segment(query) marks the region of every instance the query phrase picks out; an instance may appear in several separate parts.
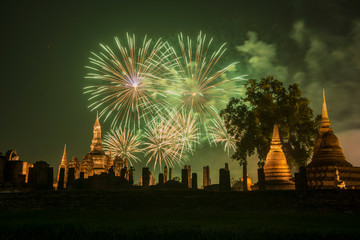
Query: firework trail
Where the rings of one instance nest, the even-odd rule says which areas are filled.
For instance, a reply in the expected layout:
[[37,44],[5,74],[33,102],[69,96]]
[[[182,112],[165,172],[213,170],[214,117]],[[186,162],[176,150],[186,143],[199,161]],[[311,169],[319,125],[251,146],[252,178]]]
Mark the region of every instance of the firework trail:
[[140,139],[140,135],[133,132],[128,129],[126,130],[121,127],[118,128],[113,129],[105,135],[104,140],[104,149],[109,152],[112,151],[116,156],[120,156],[121,158],[129,161],[130,165],[133,165],[132,162],[136,162],[141,160],[135,155],[143,151],[140,147],[142,143]]
[[210,128],[210,135],[213,143],[218,144],[216,143],[224,144],[224,152],[225,150],[229,156],[230,149],[231,150],[235,151],[236,147],[236,144],[235,137],[229,135],[226,128],[225,127],[224,121],[219,117],[215,119],[212,119],[212,125]]
[[169,120],[175,129],[177,133],[176,136],[176,141],[181,147],[181,155],[184,153],[193,153],[193,150],[195,146],[199,143],[200,135],[198,124],[196,120],[196,117],[191,113],[193,112],[187,113],[186,113],[182,110],[181,113],[175,112],[173,112],[169,114],[170,118]]
[[205,125],[207,131],[207,126],[211,119],[219,117],[217,107],[224,105],[229,99],[225,96],[236,95],[237,93],[236,81],[237,82],[245,79],[240,77],[229,79],[226,75],[227,72],[235,68],[236,63],[232,63],[224,68],[219,69],[218,65],[221,58],[225,51],[224,44],[220,46],[217,50],[211,51],[212,38],[208,42],[206,36],[200,33],[197,38],[195,46],[193,47],[191,38],[187,37],[185,42],[182,33],[178,37],[180,51],[179,55],[176,49],[168,44],[164,46],[170,54],[168,56],[171,60],[172,64],[170,86],[168,92],[172,99],[176,110],[183,110],[187,112],[192,112],[199,119],[201,123]]
[[152,40],[145,37],[140,48],[136,47],[135,35],[131,36],[127,35],[127,45],[123,45],[117,37],[114,38],[117,46],[116,51],[114,51],[108,46],[100,44],[102,51],[97,54],[93,52],[90,61],[91,66],[85,67],[91,71],[85,77],[93,81],[93,85],[84,88],[84,93],[90,95],[89,99],[92,103],[88,106],[93,110],[100,109],[100,116],[105,115],[105,122],[111,115],[112,121],[112,126],[116,126],[116,123],[120,120],[128,128],[131,124],[135,128],[140,127],[141,121],[151,117],[151,113],[158,107],[164,103],[163,87],[167,85],[164,81],[167,72],[166,66],[170,62],[162,62],[166,57],[162,50],[164,44],[159,40],[152,46]]
[[178,133],[175,127],[171,123],[171,122],[164,119],[160,120],[155,120],[150,122],[145,132],[145,139],[148,140],[144,143],[146,146],[145,151],[145,156],[149,156],[147,163],[148,165],[152,160],[154,163],[154,170],[157,164],[161,167],[162,163],[173,168],[175,164],[181,165],[184,155],[181,155],[181,146],[178,141]]
[[244,76],[229,78],[229,73],[235,69],[235,62],[222,68],[220,64],[225,50],[224,44],[217,48],[212,45],[213,40],[200,33],[194,42],[189,36],[184,39],[182,33],[178,37],[179,47],[173,47],[167,42],[159,40],[152,44],[152,40],[145,37],[140,48],[136,47],[135,36],[127,36],[127,43],[122,45],[119,39],[115,37],[116,47],[114,51],[108,46],[100,44],[102,51],[98,53],[92,53],[90,60],[89,72],[86,77],[92,81],[92,85],[85,88],[84,93],[90,95],[89,99],[91,103],[88,108],[95,109],[100,109],[100,116],[104,116],[104,120],[111,119],[113,128],[120,121],[126,130],[133,127],[134,131],[129,131],[119,128],[111,131],[105,140],[108,148],[113,150],[118,154],[134,161],[140,160],[132,153],[140,152],[139,136],[134,134],[135,130],[145,127],[145,146],[143,150],[148,158],[147,163],[153,162],[155,166],[165,164],[172,167],[176,164],[181,164],[200,142],[208,140],[210,144],[224,143],[224,150],[228,152],[235,147],[234,139],[228,135],[223,122],[218,113],[218,109],[224,107],[230,97],[241,93],[240,82],[244,80]]

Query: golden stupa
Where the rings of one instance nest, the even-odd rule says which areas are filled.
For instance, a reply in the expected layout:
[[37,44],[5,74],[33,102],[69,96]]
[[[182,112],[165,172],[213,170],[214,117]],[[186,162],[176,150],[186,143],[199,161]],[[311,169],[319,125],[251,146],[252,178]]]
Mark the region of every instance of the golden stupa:
[[264,170],[266,186],[266,190],[291,190],[295,189],[294,181],[291,181],[292,177],[284,152],[283,152],[278,129],[278,127],[275,123],[273,130],[272,140],[269,153],[267,155],[265,163]]
[[352,164],[347,161],[341,148],[338,139],[330,126],[331,124],[328,115],[324,89],[323,91],[322,121],[321,121],[318,135],[315,141],[314,153],[311,161],[308,165],[306,169],[308,184],[310,188],[320,189],[349,188],[356,189],[360,188],[360,167],[353,167]]
[[320,124],[319,133],[316,139],[315,144],[314,153],[311,161],[309,165],[314,167],[319,166],[353,166],[348,162],[347,162],[344,155],[341,147],[340,147],[338,139],[334,133],[331,127],[331,123],[329,119],[327,109],[324,89],[323,91],[323,98],[322,115],[322,119]]

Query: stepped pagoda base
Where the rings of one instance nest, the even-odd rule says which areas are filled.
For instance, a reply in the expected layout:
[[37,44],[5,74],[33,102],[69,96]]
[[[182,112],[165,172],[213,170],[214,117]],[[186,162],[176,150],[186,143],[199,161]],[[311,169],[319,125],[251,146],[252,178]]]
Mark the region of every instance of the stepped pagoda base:
[[291,181],[282,181],[278,180],[280,181],[266,181],[265,186],[266,190],[295,190],[295,183]]
[[308,184],[309,188],[316,189],[337,189],[341,188],[352,189],[360,189],[360,167],[342,166],[328,166],[310,167],[308,166],[306,170],[307,174]]

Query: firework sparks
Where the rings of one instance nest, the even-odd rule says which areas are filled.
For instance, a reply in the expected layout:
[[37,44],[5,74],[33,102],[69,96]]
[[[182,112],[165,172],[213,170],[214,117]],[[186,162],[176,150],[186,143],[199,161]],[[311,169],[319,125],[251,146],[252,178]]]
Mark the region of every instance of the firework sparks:
[[181,146],[178,141],[178,132],[174,126],[172,125],[170,121],[163,119],[155,120],[150,123],[145,133],[145,137],[147,140],[144,144],[148,146],[144,150],[146,151],[145,155],[149,157],[147,164],[149,164],[152,160],[154,163],[154,170],[157,164],[161,167],[162,163],[166,163],[164,164],[173,168],[175,164],[181,165],[182,161],[185,157],[181,153]]
[[200,33],[196,41],[195,47],[192,46],[192,41],[188,36],[185,44],[183,34],[179,34],[178,38],[181,53],[180,56],[174,48],[166,43],[166,48],[170,54],[174,63],[172,71],[171,85],[168,93],[173,97],[174,101],[175,109],[194,113],[202,123],[208,123],[210,119],[219,117],[217,108],[222,104],[225,104],[227,100],[226,96],[237,94],[236,82],[240,80],[245,80],[241,77],[230,79],[226,77],[226,72],[234,68],[236,63],[232,63],[219,71],[217,66],[222,56],[226,50],[224,44],[214,51],[210,50],[212,39],[207,41],[206,36]]
[[[100,44],[103,51],[90,58],[91,67],[87,67],[90,71],[85,78],[92,80],[94,84],[85,88],[85,93],[90,95],[90,109],[101,109],[100,113],[105,119],[112,118],[112,127],[120,120],[127,130],[134,126],[134,130],[146,126],[144,148],[145,157],[148,157],[147,164],[153,161],[155,170],[157,164],[165,164],[172,167],[187,159],[201,139],[207,139],[215,144],[224,143],[224,150],[228,152],[235,149],[235,140],[227,133],[222,120],[218,114],[218,109],[224,107],[229,97],[242,93],[238,86],[240,81],[244,80],[243,76],[232,78],[227,77],[229,72],[235,69],[235,62],[223,68],[219,67],[221,63],[221,58],[226,50],[224,44],[213,51],[212,40],[199,33],[194,45],[188,36],[185,41],[182,34],[178,35],[179,48],[172,47],[169,43],[158,40],[153,46],[150,39],[145,38],[140,48],[136,48],[135,36],[127,36],[127,45],[122,45],[119,39],[115,38],[117,48],[113,51],[108,46]],[[110,132],[106,138],[105,144],[117,154],[134,161],[140,160],[133,154],[139,152],[139,136],[130,131],[119,128]],[[206,137],[201,137],[204,129]]]
[[121,158],[129,161],[130,165],[134,162],[141,161],[135,154],[142,152],[142,151],[139,147],[142,143],[139,134],[136,134],[132,131],[123,129],[120,127],[116,129],[113,129],[105,135],[104,140],[104,146],[105,150],[110,152],[110,149],[116,155],[121,157]]
[[199,142],[200,135],[198,125],[195,117],[191,112],[187,114],[183,111],[180,113],[174,113],[170,114],[170,120],[176,130],[177,133],[176,140],[181,147],[181,154],[188,152],[192,153],[194,148]]
[[236,148],[236,144],[235,137],[229,135],[225,127],[225,126],[224,122],[220,117],[216,119],[212,119],[212,125],[210,128],[210,135],[212,139],[213,143],[218,144],[216,143],[224,144],[224,152],[225,150],[229,156],[230,149],[231,150],[235,151]]
[[119,39],[115,36],[115,40],[117,48],[115,53],[109,46],[100,44],[103,51],[98,54],[92,53],[93,57],[90,58],[91,66],[86,67],[90,70],[86,77],[94,82],[95,84],[84,88],[84,93],[91,95],[89,99],[92,103],[88,107],[92,109],[101,109],[100,116],[105,115],[105,121],[113,115],[112,127],[120,120],[128,127],[132,124],[136,127],[140,127],[141,120],[148,117],[153,111],[163,103],[162,99],[164,98],[162,88],[165,84],[162,76],[166,71],[165,64],[161,59],[166,59],[161,50],[164,44],[159,40],[152,46],[152,40],[145,37],[141,47],[137,49],[136,46],[135,35],[131,36],[127,35],[127,46],[121,44]]

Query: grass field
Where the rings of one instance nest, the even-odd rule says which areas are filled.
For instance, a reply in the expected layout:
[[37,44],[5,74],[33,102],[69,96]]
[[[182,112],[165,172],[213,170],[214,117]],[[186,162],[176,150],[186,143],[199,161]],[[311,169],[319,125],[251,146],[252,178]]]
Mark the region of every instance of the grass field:
[[29,210],[10,210],[0,212],[0,239],[165,239],[169,240],[176,239],[338,239],[360,239],[360,215],[352,213],[339,213],[284,211],[263,211],[259,212],[253,211],[198,210],[189,211],[145,210],[127,210]]
[[223,192],[176,190],[125,190],[121,191],[103,190],[57,191],[18,193],[0,193],[0,240],[7,239],[143,239],[151,240],[156,239],[172,240],[183,239],[274,239],[278,240],[309,239],[339,240],[344,239],[360,239],[360,191],[310,191],[306,192],[288,191],[240,192]]

